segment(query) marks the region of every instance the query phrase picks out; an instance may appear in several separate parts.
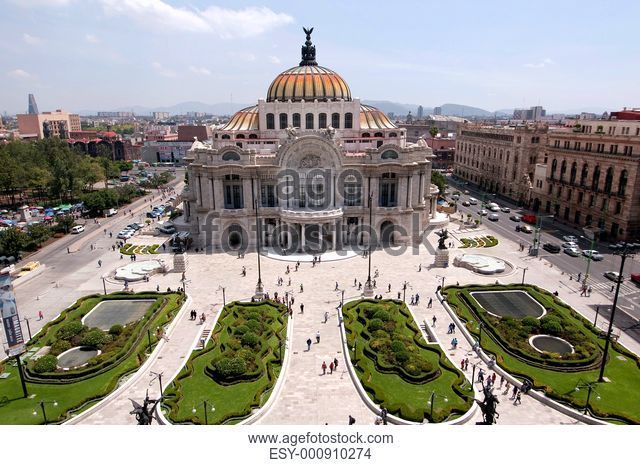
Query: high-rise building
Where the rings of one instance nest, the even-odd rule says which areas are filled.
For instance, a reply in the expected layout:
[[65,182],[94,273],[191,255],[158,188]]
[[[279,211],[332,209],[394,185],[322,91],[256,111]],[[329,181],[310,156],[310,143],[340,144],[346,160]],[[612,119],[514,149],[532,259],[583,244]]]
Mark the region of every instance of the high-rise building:
[[541,121],[546,115],[546,110],[541,106],[534,106],[529,109],[514,109],[513,115],[513,119],[525,121]]
[[21,114],[17,115],[18,125],[21,138],[26,139],[40,139],[52,137],[68,138],[70,132],[81,131],[80,117],[76,114],[70,114],[61,110],[57,110],[54,112],[46,112],[35,114]]
[[152,112],[152,116],[154,120],[164,120],[169,119],[170,114],[168,113],[170,112]]
[[417,117],[418,119],[422,119],[423,117],[424,110],[422,106],[423,105],[419,105],[417,111]]
[[434,107],[433,114],[437,116],[442,114],[442,107],[438,106],[439,107]]
[[28,94],[28,114],[33,115],[37,114],[39,113],[37,104],[35,98],[33,94]]

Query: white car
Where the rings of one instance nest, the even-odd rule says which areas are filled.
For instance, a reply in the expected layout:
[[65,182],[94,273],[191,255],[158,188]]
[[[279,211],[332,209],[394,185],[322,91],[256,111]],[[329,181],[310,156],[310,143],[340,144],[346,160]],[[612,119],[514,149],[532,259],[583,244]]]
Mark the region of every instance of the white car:
[[573,257],[575,257],[580,256],[581,252],[581,250],[577,248],[564,248],[564,253]]
[[71,229],[71,233],[74,234],[78,234],[85,231],[85,227],[81,225],[76,225]]
[[478,211],[478,214],[482,216],[486,216],[488,215],[488,211],[485,209],[481,209],[483,210]]
[[491,205],[490,207],[489,205],[489,210],[491,210],[493,212],[498,212],[500,211],[500,207],[497,205]]
[[613,271],[607,271],[603,273],[604,277],[605,277],[610,280],[616,282],[618,282],[619,276],[619,272]]
[[568,242],[570,242],[577,243],[578,241],[576,237],[571,235],[567,235],[562,237],[563,241]]
[[589,257],[591,260],[596,261],[600,261],[604,259],[604,256],[600,254],[597,250],[583,250],[582,253],[585,257]]
[[565,242],[561,244],[562,247],[566,249],[569,248],[575,248],[573,249],[579,248],[577,243],[575,242]]
[[117,236],[118,238],[123,239],[128,239],[132,237],[134,235],[135,231],[129,229],[125,229],[125,230],[120,231]]
[[472,197],[471,196],[468,200],[471,206],[472,205],[476,205],[478,204],[478,200]]
[[492,221],[498,221],[499,219],[499,215],[495,213],[492,213],[488,215],[488,219]]
[[510,213],[511,211],[509,207],[503,207],[502,206],[501,211],[505,213]]

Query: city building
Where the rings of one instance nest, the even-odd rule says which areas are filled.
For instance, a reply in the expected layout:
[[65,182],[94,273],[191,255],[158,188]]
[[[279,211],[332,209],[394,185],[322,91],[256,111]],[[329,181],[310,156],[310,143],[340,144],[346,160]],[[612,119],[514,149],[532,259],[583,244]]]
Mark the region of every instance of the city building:
[[488,192],[503,196],[521,204],[529,204],[532,193],[535,165],[540,163],[546,146],[548,126],[540,124],[509,126],[486,126],[469,124],[460,127],[457,135],[454,168],[454,174],[465,181],[477,185]]
[[28,94],[28,110],[27,114],[32,115],[38,114],[39,112],[37,104],[35,98],[33,94]]
[[546,110],[541,106],[534,106],[529,109],[514,109],[513,115],[513,119],[517,120],[528,121],[539,121],[543,120],[546,115]]
[[205,141],[210,139],[212,135],[211,130],[209,126],[201,125],[178,125],[177,134],[177,141],[189,141],[193,142],[196,138],[201,141]]
[[640,234],[640,110],[625,110],[618,112],[612,112],[609,120],[576,120],[574,126],[549,132],[544,162],[545,170],[544,180],[536,187],[532,204],[533,210],[555,215],[558,220],[580,227],[593,228],[600,232],[600,237],[612,240],[626,239],[635,240]]
[[218,250],[256,246],[256,220],[259,228],[262,246],[284,248],[287,253],[304,250],[340,249],[345,246],[367,243],[368,225],[372,224],[373,242],[419,245],[435,206],[437,187],[430,184],[432,152],[423,139],[412,145],[406,141],[406,131],[392,123],[383,112],[354,98],[346,81],[334,71],[318,65],[314,46],[308,30],[300,64],[277,75],[269,87],[265,99],[260,99],[257,104],[239,111],[225,124],[214,129],[210,143],[195,141],[187,154],[189,190],[183,194],[184,214],[182,221],[176,223],[181,230],[191,232],[197,246]]
[[419,105],[417,111],[417,117],[419,120],[423,118],[423,116],[424,110],[422,105]]
[[97,117],[108,118],[131,118],[135,117],[133,112],[121,111],[103,111],[101,112],[97,112]]
[[54,112],[45,112],[37,114],[18,114],[17,116],[19,131],[22,139],[41,139],[51,137],[58,137],[64,139],[68,139],[70,131],[81,131],[80,117],[76,114],[71,114],[58,109]]
[[434,115],[438,116],[442,115],[442,107],[438,106],[434,108],[433,113]]
[[157,121],[165,120],[169,119],[170,115],[169,112],[152,112],[152,118]]
[[439,133],[443,135],[451,133],[455,134],[460,126],[469,122],[466,118],[452,116],[432,115],[428,115],[423,119],[410,122],[399,123],[399,127],[405,128],[407,132],[406,133],[407,141],[411,142],[415,142],[420,138],[426,138],[430,137],[430,132],[432,128],[436,128]]

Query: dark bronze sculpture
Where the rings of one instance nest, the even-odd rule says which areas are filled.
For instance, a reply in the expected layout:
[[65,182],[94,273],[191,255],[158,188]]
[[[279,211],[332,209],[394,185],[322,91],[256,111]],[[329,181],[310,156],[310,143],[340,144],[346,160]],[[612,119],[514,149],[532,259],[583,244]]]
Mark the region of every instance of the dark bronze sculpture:
[[446,243],[445,243],[448,238],[448,233],[446,229],[442,229],[441,231],[434,233],[440,237],[438,241],[438,249],[442,250],[446,250],[447,248]]
[[157,416],[156,410],[161,399],[149,399],[148,390],[146,396],[143,402],[143,405],[141,405],[133,399],[130,399],[134,408],[130,413],[131,415],[135,415],[136,419],[138,425],[151,425],[155,415],[157,420]]
[[490,425],[495,424],[497,419],[499,415],[496,410],[497,405],[499,402],[498,398],[494,395],[489,387],[483,384],[483,389],[484,397],[483,401],[474,400],[479,405],[483,415],[483,422],[479,422],[476,424]]
[[43,122],[43,137],[45,138],[49,138],[51,135],[51,124],[48,120]]
[[313,27],[309,29],[303,27],[303,31],[305,32],[306,36],[306,41],[304,47],[303,45],[301,50],[302,54],[302,61],[300,62],[300,66],[317,66],[316,55],[316,50],[314,45],[312,45],[311,38],[311,34],[313,31]]

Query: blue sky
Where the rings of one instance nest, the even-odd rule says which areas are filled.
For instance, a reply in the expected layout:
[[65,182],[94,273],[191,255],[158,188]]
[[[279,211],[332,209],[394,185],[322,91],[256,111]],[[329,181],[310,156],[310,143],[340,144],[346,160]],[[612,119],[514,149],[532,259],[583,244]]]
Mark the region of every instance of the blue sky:
[[0,0],[0,112],[26,112],[28,92],[35,94],[41,111],[62,108],[74,111],[85,109],[106,110],[133,105],[159,106],[188,101],[253,103],[265,95],[269,84],[280,71],[298,64],[304,36],[301,26],[315,26],[313,37],[319,64],[335,70],[349,83],[353,96],[373,100],[387,100],[431,106],[449,102],[477,106],[490,110],[540,104],[551,110],[572,110],[591,107],[615,110],[623,106],[640,106],[640,42],[637,37],[640,2],[634,1],[454,1],[371,1],[325,0],[317,2],[300,1],[124,0]]

